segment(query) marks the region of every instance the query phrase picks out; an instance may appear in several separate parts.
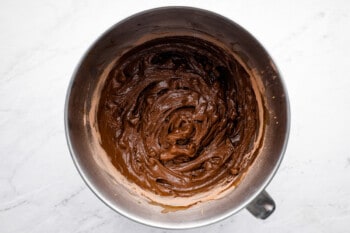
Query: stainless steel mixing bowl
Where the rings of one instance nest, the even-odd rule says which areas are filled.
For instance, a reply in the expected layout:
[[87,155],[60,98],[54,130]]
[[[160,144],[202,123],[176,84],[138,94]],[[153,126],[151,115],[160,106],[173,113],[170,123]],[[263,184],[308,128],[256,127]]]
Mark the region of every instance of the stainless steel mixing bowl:
[[[166,228],[181,229],[201,226],[216,222],[234,214],[245,207],[258,218],[265,218],[274,211],[275,206],[273,201],[264,190],[275,174],[281,162],[287,143],[290,121],[290,116],[287,92],[279,73],[270,56],[255,38],[241,27],[232,21],[215,13],[199,9],[184,7],[167,7],[149,10],[132,16],[116,24],[106,32],[91,46],[83,57],[73,76],[67,93],[65,111],[65,127],[68,144],[74,162],[81,176],[89,187],[104,203],[117,212],[133,220],[147,225]],[[266,125],[264,137],[264,146],[244,178],[235,190],[221,199],[198,204],[185,210],[166,213],[162,213],[160,207],[149,204],[147,202],[141,203],[122,186],[116,185],[111,181],[112,177],[108,176],[101,169],[94,158],[92,134],[94,122],[86,123],[87,116],[93,106],[92,97],[96,90],[100,74],[114,58],[116,54],[120,54],[149,39],[163,37],[169,35],[187,35],[204,38],[210,38],[223,44],[242,59],[249,69],[254,69],[262,86],[261,90],[264,96],[266,111]]]

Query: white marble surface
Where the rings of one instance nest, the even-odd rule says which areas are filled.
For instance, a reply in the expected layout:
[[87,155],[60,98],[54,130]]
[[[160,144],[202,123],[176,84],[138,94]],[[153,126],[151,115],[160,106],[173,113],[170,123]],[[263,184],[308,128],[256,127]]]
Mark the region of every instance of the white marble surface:
[[258,38],[274,58],[282,73],[289,91],[292,113],[292,125],[288,149],[280,170],[268,188],[277,203],[277,210],[268,220],[262,221],[254,218],[245,210],[234,216],[216,224],[187,231],[197,232],[349,232],[350,224],[350,79],[349,75],[350,59],[350,1],[279,1],[275,0],[255,1],[240,0],[232,1],[136,1],[128,0],[123,3],[114,0],[104,1],[63,0],[37,1],[1,0],[0,5],[0,203],[0,233],[39,232],[173,232],[168,230],[156,229],[135,223],[115,213],[98,200],[84,184],[73,164],[67,148],[64,133],[63,112],[66,90],[72,73],[82,54],[97,37],[114,23],[133,13],[158,6],[173,5],[189,5],[208,9],[229,17],[247,29]]

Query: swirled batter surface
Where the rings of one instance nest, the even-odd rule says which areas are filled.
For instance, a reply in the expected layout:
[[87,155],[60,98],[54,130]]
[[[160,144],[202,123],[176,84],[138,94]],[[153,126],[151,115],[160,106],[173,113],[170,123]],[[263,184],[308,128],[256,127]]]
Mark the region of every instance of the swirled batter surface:
[[211,190],[224,184],[234,183],[248,167],[256,155],[254,150],[260,125],[257,100],[252,86],[250,77],[244,68],[229,54],[213,44],[206,41],[189,37],[169,37],[151,41],[135,48],[123,55],[115,64],[111,70],[101,94],[98,113],[98,125],[103,147],[111,158],[113,164],[129,181],[135,183],[142,188],[158,195],[188,197]]

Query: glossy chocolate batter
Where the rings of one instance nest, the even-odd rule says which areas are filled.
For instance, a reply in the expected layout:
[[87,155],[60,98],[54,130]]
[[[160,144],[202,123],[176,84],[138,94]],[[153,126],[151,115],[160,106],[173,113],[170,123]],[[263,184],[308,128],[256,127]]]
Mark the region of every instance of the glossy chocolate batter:
[[142,188],[163,196],[172,196],[187,197],[210,190],[224,184],[233,183],[244,173],[257,154],[253,149],[256,142],[260,123],[257,102],[250,77],[244,68],[227,52],[208,42],[190,37],[168,37],[148,42],[131,50],[119,59],[111,70],[101,94],[98,113],[98,125],[103,147],[111,158],[114,165],[129,181],[135,183]]

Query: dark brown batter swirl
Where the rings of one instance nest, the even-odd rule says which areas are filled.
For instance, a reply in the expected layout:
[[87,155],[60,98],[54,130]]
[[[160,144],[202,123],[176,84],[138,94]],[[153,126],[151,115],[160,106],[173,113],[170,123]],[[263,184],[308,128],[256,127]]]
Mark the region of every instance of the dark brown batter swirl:
[[147,190],[159,195],[188,197],[234,181],[245,171],[256,155],[253,150],[259,128],[259,111],[249,74],[233,57],[222,49],[206,41],[189,37],[169,37],[150,41],[129,51],[118,60],[110,72],[102,92],[98,112],[98,124],[103,147],[111,158],[114,165],[128,180]]

